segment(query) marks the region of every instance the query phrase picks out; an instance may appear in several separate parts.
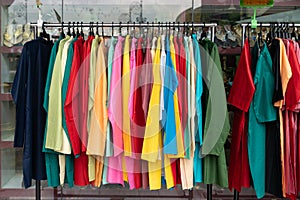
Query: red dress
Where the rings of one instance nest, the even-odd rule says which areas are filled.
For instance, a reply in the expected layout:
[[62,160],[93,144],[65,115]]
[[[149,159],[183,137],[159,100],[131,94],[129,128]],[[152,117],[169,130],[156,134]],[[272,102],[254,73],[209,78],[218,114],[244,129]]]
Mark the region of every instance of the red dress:
[[89,183],[88,174],[88,159],[85,153],[82,148],[82,142],[80,132],[81,128],[80,117],[80,109],[82,106],[80,103],[79,93],[80,87],[79,89],[80,80],[79,75],[81,68],[83,60],[83,43],[84,41],[82,37],[79,37],[77,41],[74,44],[74,53],[68,86],[64,108],[66,116],[66,123],[68,130],[72,147],[73,152],[76,158],[74,161],[74,184],[81,186],[87,185]]
[[240,59],[231,90],[228,98],[228,102],[236,108],[234,113],[234,117],[232,131],[232,138],[230,155],[230,159],[228,176],[229,189],[232,190],[233,188],[240,192],[242,187],[250,187],[250,171],[249,166],[247,144],[248,118],[247,113],[255,91],[254,85],[251,72],[251,57],[249,49],[249,45],[248,40],[246,40]]

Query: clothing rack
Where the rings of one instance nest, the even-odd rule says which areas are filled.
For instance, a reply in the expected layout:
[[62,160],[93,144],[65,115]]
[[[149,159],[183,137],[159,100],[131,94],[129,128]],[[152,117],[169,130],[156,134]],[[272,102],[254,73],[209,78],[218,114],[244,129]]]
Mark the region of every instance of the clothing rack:
[[[271,25],[275,25],[275,28],[277,24],[277,26],[284,25],[288,27],[300,27],[300,23],[295,23],[283,22],[280,22],[276,23],[259,23],[258,22],[257,27],[270,27]],[[245,40],[246,28],[247,27],[251,27],[251,23],[243,23],[239,25],[243,26],[242,27],[242,43],[241,48],[243,48]],[[239,193],[238,191],[234,189],[234,200],[239,200]]]
[[[34,27],[36,34],[39,28],[63,28],[80,27],[98,28],[96,27],[102,28],[106,27],[107,28],[113,28],[111,29],[118,28],[120,33],[122,28],[130,28],[128,27],[137,28],[155,28],[153,27],[160,28],[169,28],[169,29],[173,28],[174,30],[177,28],[187,28],[193,32],[195,28],[204,27],[211,28],[211,41],[214,41],[215,35],[215,29],[218,23],[202,23],[186,22],[182,23],[178,22],[155,22],[148,23],[150,22],[144,23],[124,23],[120,22],[118,23],[110,22],[112,23],[96,22],[92,22],[86,23],[80,22],[72,22],[64,23],[66,22],[58,23],[49,23],[47,22],[39,23],[33,22],[35,23],[30,23],[31,27]],[[41,199],[41,182],[36,180],[36,199],[39,200]],[[212,184],[207,184],[207,199],[212,200]],[[188,194],[178,198],[184,198],[193,199],[193,190],[189,190]],[[162,196],[167,198],[169,196]],[[151,198],[152,196],[146,196]],[[172,196],[173,199],[176,196]],[[158,196],[153,196],[154,197]]]
[[[211,29],[211,40],[214,41],[215,31],[215,29],[217,25],[217,23],[198,23],[188,22],[184,23],[174,22],[159,22],[135,23],[121,23],[123,22],[115,23],[114,22],[108,23],[99,22],[101,23],[94,22],[86,23],[79,22],[57,23],[50,23],[44,22],[42,26],[46,28],[50,28],[51,27],[55,28],[76,27],[96,27],[103,28],[101,27],[112,28],[120,28],[118,29],[131,27],[134,28],[144,27],[155,28],[153,27],[160,28],[174,28],[174,29],[178,27],[183,28],[181,27],[191,28],[193,32],[194,28],[204,27],[210,27]],[[41,28],[41,25],[37,23],[31,23],[30,26],[35,27],[35,31],[37,32],[37,28]]]
[[[275,24],[280,25],[287,25],[289,27],[300,27],[300,23],[294,24],[296,23],[290,23],[281,22],[277,23],[260,23],[262,24],[258,23],[257,25],[263,27],[270,27],[272,25],[277,25]],[[246,34],[246,27],[251,26],[251,23],[243,23],[241,24],[242,28],[242,48],[244,45],[245,39],[244,35]]]

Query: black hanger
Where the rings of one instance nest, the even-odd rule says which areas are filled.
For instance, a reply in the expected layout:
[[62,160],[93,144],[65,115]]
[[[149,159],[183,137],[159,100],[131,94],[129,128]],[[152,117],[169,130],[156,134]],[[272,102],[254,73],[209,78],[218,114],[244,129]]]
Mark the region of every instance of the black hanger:
[[81,22],[81,30],[80,34],[83,39],[84,37],[83,26],[83,22]]
[[44,23],[43,21],[42,28],[42,32],[40,33],[40,37],[47,39],[49,42],[50,40],[50,35],[46,32],[44,24]]
[[67,35],[70,36],[71,36],[70,23],[72,22],[68,22],[68,30]]
[[206,27],[206,26],[204,21],[204,26],[202,30],[201,36],[200,37],[200,41],[204,39],[205,38],[207,38]]
[[75,22],[73,22],[73,26],[72,29],[73,27],[72,31],[72,35],[75,39],[76,36],[75,27]]
[[100,36],[99,35],[99,24],[100,23],[96,22],[96,35]]
[[129,20],[127,23],[127,30],[126,28],[127,31],[127,35],[130,35],[129,28]]
[[120,22],[119,25],[119,34],[121,37],[122,29],[122,22]]
[[77,22],[76,35],[78,38],[80,35],[79,26],[79,22]]
[[65,38],[64,27],[64,22],[62,22],[61,27],[61,37],[64,38]]
[[102,21],[102,37],[104,37],[104,26]]
[[135,26],[135,22],[133,22],[133,37],[135,37],[135,33],[136,29]]
[[161,25],[159,21],[158,23],[158,37],[160,34],[160,30],[161,26],[160,28]]
[[95,36],[94,32],[93,23],[94,22],[90,22],[90,30],[89,35],[91,36]]

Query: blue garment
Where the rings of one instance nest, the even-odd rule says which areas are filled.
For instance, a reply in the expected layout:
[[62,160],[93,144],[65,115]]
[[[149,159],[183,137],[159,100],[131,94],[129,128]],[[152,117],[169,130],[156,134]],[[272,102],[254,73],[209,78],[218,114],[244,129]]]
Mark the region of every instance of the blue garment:
[[201,147],[203,142],[202,129],[202,107],[201,98],[203,91],[202,72],[201,60],[200,49],[199,44],[197,40],[196,34],[193,34],[192,37],[194,54],[194,58],[196,67],[196,84],[195,95],[196,99],[195,102],[196,106],[197,124],[196,136],[195,141],[199,142]]
[[272,103],[272,99],[274,92],[274,88],[275,80],[274,75],[272,71],[272,60],[266,45],[265,43],[257,62],[256,70],[254,78],[254,84],[256,89],[250,106],[249,113],[248,140],[248,148],[249,162],[254,188],[256,192],[257,198],[262,198],[265,193],[265,154],[266,132],[266,122],[276,121],[276,110]]
[[29,42],[24,45],[14,80],[11,93],[16,106],[16,125],[14,141],[14,147],[23,147],[23,175],[25,188],[31,187],[32,179],[39,180],[46,180],[45,159],[45,154],[42,152],[46,118],[46,114],[43,107],[44,95],[46,81],[50,57],[52,47],[53,43],[45,40],[42,38],[38,38]]
[[178,85],[178,82],[176,74],[174,67],[174,65],[172,62],[170,48],[170,44],[169,37],[166,37],[166,64],[164,82],[164,105],[165,111],[164,109],[165,114],[163,115],[164,129],[165,133],[164,142],[164,153],[167,154],[178,154],[177,144],[176,137],[176,125],[175,121],[174,100],[174,94]]

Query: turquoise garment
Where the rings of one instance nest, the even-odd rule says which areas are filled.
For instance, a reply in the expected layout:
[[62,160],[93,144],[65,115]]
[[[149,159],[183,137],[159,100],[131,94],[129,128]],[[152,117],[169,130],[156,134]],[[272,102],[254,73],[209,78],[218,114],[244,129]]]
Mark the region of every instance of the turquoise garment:
[[248,141],[248,148],[249,162],[254,188],[256,192],[257,198],[262,198],[265,193],[265,153],[266,131],[266,127],[265,122],[276,121],[276,110],[272,103],[272,99],[274,91],[274,81],[275,83],[274,75],[272,71],[272,60],[267,48],[265,43],[257,62],[256,70],[254,78],[254,84],[256,89],[250,106],[249,113]]
[[190,129],[191,110],[190,97],[191,93],[190,88],[191,75],[190,64],[190,54],[189,50],[188,37],[185,36],[184,39],[184,46],[186,54],[186,65],[187,91],[187,95],[188,111],[188,115],[187,122],[186,126],[184,130],[184,144],[186,152],[185,158],[190,159],[191,144]]
[[[107,129],[106,145],[104,163],[103,174],[102,183],[105,184],[109,184],[107,181],[108,163],[108,157],[113,156],[113,146],[112,142],[111,125],[109,121],[108,120]],[[112,37],[111,37],[109,50],[108,53],[108,67],[107,86],[107,108],[110,97],[110,86],[111,82],[112,68],[114,52],[115,47],[117,40],[116,38]]]
[[200,49],[199,44],[196,37],[196,34],[193,34],[192,37],[194,54],[194,58],[196,67],[196,89],[195,93],[196,101],[195,100],[196,106],[197,124],[197,128],[195,138],[196,136],[195,141],[200,143],[200,147],[201,146],[203,142],[202,139],[202,110],[201,97],[203,92],[202,77],[202,71],[201,60]]
[[164,108],[165,108],[164,112],[166,112],[162,121],[164,122],[164,129],[165,133],[164,140],[163,146],[164,144],[164,153],[167,154],[178,154],[177,144],[176,137],[176,125],[175,121],[174,100],[174,94],[178,85],[178,82],[176,74],[174,67],[174,65],[172,62],[170,48],[170,41],[169,37],[166,37],[166,64],[164,82]]
[[203,182],[202,169],[202,159],[198,156],[200,153],[200,147],[199,145],[195,145],[194,160],[194,164],[193,168],[194,167],[193,171],[194,175],[194,185],[196,185],[196,183],[200,183]]

